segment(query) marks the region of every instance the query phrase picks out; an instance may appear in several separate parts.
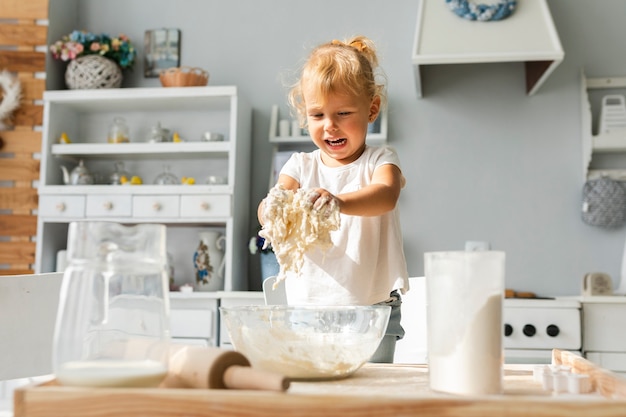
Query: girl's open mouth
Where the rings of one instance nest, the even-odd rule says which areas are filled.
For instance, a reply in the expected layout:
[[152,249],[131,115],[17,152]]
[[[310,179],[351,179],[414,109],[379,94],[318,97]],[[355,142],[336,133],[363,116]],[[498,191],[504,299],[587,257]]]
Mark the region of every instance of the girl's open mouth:
[[334,140],[326,140],[325,142],[331,146],[340,146],[346,143],[348,139],[342,138]]

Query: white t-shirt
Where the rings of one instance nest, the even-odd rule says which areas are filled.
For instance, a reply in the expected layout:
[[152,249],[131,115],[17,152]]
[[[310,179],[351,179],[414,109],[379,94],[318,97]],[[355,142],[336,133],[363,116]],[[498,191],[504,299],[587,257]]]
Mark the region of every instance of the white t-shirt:
[[[316,249],[305,254],[303,266],[299,275],[289,272],[285,283],[288,303],[294,305],[370,305],[387,300],[392,290],[400,290],[403,294],[408,288],[408,275],[398,211],[398,207],[382,215],[367,217],[341,214],[341,228],[331,233],[333,247],[324,251]],[[356,161],[340,167],[328,167],[322,162],[319,149],[308,153],[294,153],[281,170],[281,174],[287,175],[299,182],[301,188],[323,188],[335,195],[355,191],[370,184],[375,168],[385,164],[393,164],[400,167],[398,155],[392,147],[368,147]]]

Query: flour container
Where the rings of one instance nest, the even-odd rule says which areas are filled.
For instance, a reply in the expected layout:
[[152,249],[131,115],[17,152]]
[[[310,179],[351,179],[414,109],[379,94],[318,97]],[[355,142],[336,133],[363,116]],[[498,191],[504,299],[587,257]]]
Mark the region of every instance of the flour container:
[[502,393],[503,335],[503,326],[502,319],[505,267],[505,252],[489,251],[450,251],[424,253],[425,264],[428,346],[429,381],[431,390],[462,395],[474,395],[497,394]]
[[100,387],[156,387],[167,374],[169,355],[169,302],[165,226],[153,224],[127,226],[110,222],[75,222],[70,224],[68,236],[68,264],[63,277],[53,345],[53,370],[56,378],[62,385]]

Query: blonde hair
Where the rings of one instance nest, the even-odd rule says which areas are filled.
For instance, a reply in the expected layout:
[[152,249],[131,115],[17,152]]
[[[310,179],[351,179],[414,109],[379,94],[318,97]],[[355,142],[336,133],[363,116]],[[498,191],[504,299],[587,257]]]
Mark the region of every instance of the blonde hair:
[[384,79],[385,75],[378,66],[378,60],[374,43],[369,39],[363,36],[357,36],[345,41],[334,40],[316,47],[311,53],[302,68],[300,79],[292,86],[288,94],[288,100],[290,105],[295,112],[301,126],[305,126],[306,120],[306,105],[303,95],[303,84],[312,85],[317,91],[319,98],[324,99],[335,92],[343,92],[355,96],[362,96],[373,100],[377,95],[381,100],[381,106],[386,105],[386,99]]

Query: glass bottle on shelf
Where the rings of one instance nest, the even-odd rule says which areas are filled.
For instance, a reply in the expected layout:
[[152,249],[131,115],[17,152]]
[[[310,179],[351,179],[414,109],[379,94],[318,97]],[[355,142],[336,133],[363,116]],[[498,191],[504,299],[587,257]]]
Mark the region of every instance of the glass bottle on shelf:
[[156,126],[152,127],[151,131],[151,135],[149,141],[150,143],[167,142],[171,141],[170,136],[170,130],[162,127],[159,121]]
[[180,185],[180,181],[178,177],[172,173],[171,173],[169,165],[165,165],[163,170],[155,179],[154,184],[159,185]]
[[122,180],[125,176],[127,180],[131,178],[130,174],[125,170],[124,163],[121,161],[117,161],[115,164],[115,171],[110,175],[109,180],[110,185],[118,185],[122,184]]
[[108,143],[125,143],[129,142],[129,129],[125,119],[121,117],[115,117],[109,129],[108,138]]

